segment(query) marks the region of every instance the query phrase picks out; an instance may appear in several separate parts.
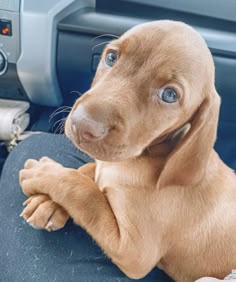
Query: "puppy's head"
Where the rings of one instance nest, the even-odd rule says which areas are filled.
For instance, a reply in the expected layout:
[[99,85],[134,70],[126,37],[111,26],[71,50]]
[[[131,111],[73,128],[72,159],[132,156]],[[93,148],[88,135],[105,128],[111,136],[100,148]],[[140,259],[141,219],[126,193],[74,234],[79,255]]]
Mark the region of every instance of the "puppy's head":
[[97,159],[105,161],[120,161],[141,155],[150,144],[156,144],[188,122],[192,120],[201,104],[215,94],[214,87],[214,64],[210,53],[204,41],[198,33],[190,27],[183,23],[171,21],[157,21],[136,26],[127,32],[117,40],[112,41],[103,52],[92,86],[81,98],[77,100],[66,122],[66,134],[80,149]]

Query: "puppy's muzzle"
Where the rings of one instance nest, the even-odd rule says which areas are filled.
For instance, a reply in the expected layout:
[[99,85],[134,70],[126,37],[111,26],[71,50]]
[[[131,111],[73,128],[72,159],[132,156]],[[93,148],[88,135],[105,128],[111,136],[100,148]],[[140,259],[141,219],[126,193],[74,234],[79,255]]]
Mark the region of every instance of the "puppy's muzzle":
[[80,143],[86,142],[96,142],[105,138],[108,133],[108,127],[103,123],[94,119],[86,110],[83,106],[79,106],[76,110],[72,112],[71,117],[71,129],[72,133],[76,136]]

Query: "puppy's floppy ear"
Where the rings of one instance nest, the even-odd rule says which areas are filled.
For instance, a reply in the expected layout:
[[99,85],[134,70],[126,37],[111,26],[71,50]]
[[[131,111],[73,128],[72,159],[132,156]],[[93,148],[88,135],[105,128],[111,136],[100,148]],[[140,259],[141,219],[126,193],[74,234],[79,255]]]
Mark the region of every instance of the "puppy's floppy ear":
[[190,129],[186,135],[170,154],[164,167],[159,179],[159,184],[161,188],[167,185],[193,185],[198,183],[204,176],[211,151],[214,145],[216,137],[219,113],[220,98],[215,89],[213,89],[210,94],[206,96],[205,100],[201,104],[199,108],[194,115],[192,120]]

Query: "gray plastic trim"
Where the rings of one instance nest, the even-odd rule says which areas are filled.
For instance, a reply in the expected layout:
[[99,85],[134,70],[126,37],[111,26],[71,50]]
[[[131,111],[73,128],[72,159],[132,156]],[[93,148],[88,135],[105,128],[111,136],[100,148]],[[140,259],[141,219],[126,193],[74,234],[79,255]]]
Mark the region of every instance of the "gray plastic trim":
[[169,1],[163,0],[121,0],[121,1],[137,3],[152,6],[157,6],[162,8],[166,8],[178,11],[181,11],[205,16],[212,17],[225,20],[236,21],[236,0],[197,0],[198,1],[190,0],[189,1],[183,0],[167,0]]
[[17,12],[19,12],[20,4],[20,0],[1,0],[0,3],[0,9],[5,10]]
[[[81,13],[76,12],[69,16],[59,23],[59,30],[64,31],[69,31],[87,33],[95,35],[99,35],[105,33],[111,33],[116,35],[120,35],[128,29],[135,25],[148,21],[148,19],[143,19],[132,17],[124,16],[116,14],[109,14],[101,12],[97,12],[92,9],[88,9]],[[209,47],[215,54],[228,56],[232,57],[236,57],[236,33],[228,31],[221,31],[210,28],[205,28],[197,26],[193,26],[203,37],[206,41]]]
[[95,7],[95,0],[47,0],[43,1],[27,0],[22,0],[21,7],[21,25],[20,29],[21,33],[21,54],[17,64],[17,69],[20,80],[31,102],[42,105],[53,106],[57,106],[61,104],[62,100],[62,95],[58,83],[56,73],[56,55],[57,33],[57,23],[69,14],[76,10],[88,7]]
[[235,33],[224,31],[215,30],[207,28],[195,27],[198,32],[202,35],[206,42],[208,46],[215,54],[229,56],[236,57],[236,33]]

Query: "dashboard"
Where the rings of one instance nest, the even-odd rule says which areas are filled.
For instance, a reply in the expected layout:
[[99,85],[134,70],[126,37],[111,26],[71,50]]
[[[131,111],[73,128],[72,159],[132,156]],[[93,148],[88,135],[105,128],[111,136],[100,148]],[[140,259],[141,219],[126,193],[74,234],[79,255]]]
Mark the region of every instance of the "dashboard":
[[187,1],[179,1],[178,7],[167,4],[174,1],[115,0],[117,1],[93,0],[45,0],[41,1],[23,0],[15,0],[9,1],[5,0],[0,2],[0,98],[25,100],[37,105],[52,106],[58,106],[68,101],[73,102],[76,97],[88,89],[97,67],[101,53],[106,43],[113,39],[112,35],[118,36],[131,27],[142,22],[161,19],[170,19],[183,21],[195,27],[205,39],[213,55],[216,66],[216,85],[219,93],[224,96],[222,110],[224,119],[229,120],[235,119],[232,114],[236,111],[236,104],[231,103],[232,98],[235,97],[236,47],[236,20],[232,15],[232,10],[226,5],[219,12],[209,0],[207,10],[202,12],[196,4],[191,11]]

